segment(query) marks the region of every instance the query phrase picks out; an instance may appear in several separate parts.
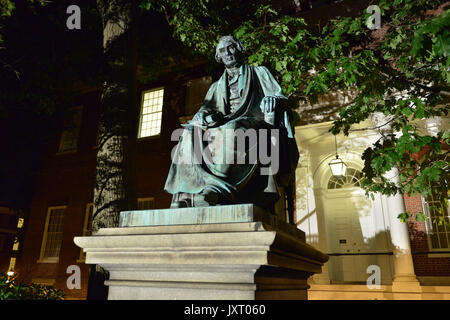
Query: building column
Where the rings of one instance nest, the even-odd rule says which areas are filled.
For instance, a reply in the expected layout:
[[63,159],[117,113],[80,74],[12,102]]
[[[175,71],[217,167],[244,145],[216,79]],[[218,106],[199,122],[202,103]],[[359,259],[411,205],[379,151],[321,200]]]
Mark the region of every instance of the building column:
[[[398,215],[406,211],[402,194],[397,194],[386,198],[389,216],[390,226],[390,233],[394,257],[394,277],[392,287],[393,293],[414,293],[421,294],[421,289],[420,284],[415,275],[407,224],[402,222],[398,219]],[[371,120],[375,127],[378,127],[380,137],[394,133],[393,126],[387,122],[392,116],[386,116],[379,112],[375,112],[372,116]],[[399,184],[399,173],[397,168],[394,168],[386,173],[385,177],[395,184]],[[421,296],[410,295],[406,297],[419,298]],[[401,294],[398,298],[404,298]]]
[[[405,212],[404,200],[402,194],[397,194],[394,196],[387,197],[390,225],[390,233],[394,256],[394,277],[392,287],[393,292],[421,293],[421,289],[420,284],[415,275],[407,224],[400,221],[397,217],[400,214]],[[393,169],[386,174],[386,178],[395,183],[398,182],[398,169]]]

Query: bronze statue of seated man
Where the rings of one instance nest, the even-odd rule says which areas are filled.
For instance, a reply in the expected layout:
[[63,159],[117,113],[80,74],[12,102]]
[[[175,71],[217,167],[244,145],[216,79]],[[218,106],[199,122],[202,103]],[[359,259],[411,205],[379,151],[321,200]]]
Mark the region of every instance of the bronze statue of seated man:
[[216,60],[225,64],[225,70],[220,79],[212,84],[205,97],[202,105],[191,121],[185,124],[179,141],[172,155],[172,164],[165,185],[165,190],[173,195],[171,207],[197,207],[223,204],[250,203],[270,209],[280,197],[279,190],[292,176],[298,161],[298,152],[288,114],[281,102],[286,99],[279,85],[268,69],[262,66],[251,66],[243,64],[244,48],[240,42],[231,36],[226,36],[221,38],[216,48]]

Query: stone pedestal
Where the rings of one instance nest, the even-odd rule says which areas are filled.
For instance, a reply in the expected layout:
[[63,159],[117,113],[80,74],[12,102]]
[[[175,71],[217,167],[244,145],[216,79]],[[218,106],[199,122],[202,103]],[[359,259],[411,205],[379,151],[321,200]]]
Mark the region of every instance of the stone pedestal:
[[110,278],[106,283],[109,287],[109,300],[165,299],[210,300],[298,299],[307,299],[307,280],[311,275],[321,272],[322,265],[327,261],[328,257],[305,242],[304,233],[295,227],[278,220],[270,214],[260,211],[249,204],[211,207],[133,211],[121,213],[120,227],[101,229],[92,237],[75,237],[74,242],[86,252],[86,263],[99,265],[110,272]]

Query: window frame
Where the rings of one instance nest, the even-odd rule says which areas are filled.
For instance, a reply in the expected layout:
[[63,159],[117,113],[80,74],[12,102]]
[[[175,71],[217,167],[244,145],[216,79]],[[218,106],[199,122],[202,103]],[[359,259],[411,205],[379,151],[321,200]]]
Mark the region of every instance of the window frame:
[[79,140],[82,125],[83,115],[83,109],[84,109],[83,105],[81,105],[74,107],[70,108],[70,112],[80,112],[80,117],[77,135],[76,141],[76,145],[74,149],[62,150],[63,142],[65,138],[68,133],[65,123],[63,123],[63,129],[60,136],[58,148],[57,153],[57,155],[62,154],[66,154],[75,153],[78,151],[79,147]]
[[153,197],[146,197],[142,198],[138,198],[138,200],[137,198],[138,204],[139,207],[139,202],[142,202],[151,200],[153,203],[153,208],[151,209],[136,209],[139,210],[154,210],[155,208],[155,198]]
[[[89,219],[90,213],[90,208],[92,208],[92,216],[93,214],[93,202],[90,202],[86,204],[85,211],[83,226],[82,232],[82,236],[87,236],[88,226]],[[78,260],[77,258],[77,263],[82,262],[84,262],[86,257],[85,253],[84,253],[82,248],[80,248],[80,254]]]
[[[425,226],[427,235],[428,247],[431,252],[446,252],[450,251],[450,230],[444,225],[446,235],[448,244],[448,247],[442,248],[434,248],[431,236],[434,232],[432,223],[433,225],[431,214],[429,207],[429,202],[421,195],[422,207],[423,211],[427,217],[425,222]],[[438,254],[432,254],[428,255],[431,258],[450,257],[450,254],[446,253]],[[450,208],[447,206],[447,216],[450,217],[450,213],[449,212]],[[439,244],[440,243],[439,236],[438,237]]]
[[[328,191],[333,190],[346,189],[357,188],[361,188],[361,184],[364,178],[361,171],[357,169],[352,167],[348,167],[345,176],[341,178],[337,178],[332,175],[330,177],[327,181],[327,189]],[[335,187],[331,188],[330,187],[333,182]],[[353,170],[353,173],[349,174],[350,170]],[[341,181],[343,182],[343,184],[337,183]],[[352,180],[356,179],[356,181]]]
[[[165,94],[165,89],[165,86],[155,87],[151,89],[141,91],[141,99],[139,117],[139,124],[138,128],[137,137],[138,140],[147,139],[152,139],[161,137],[162,127],[163,121],[163,113]],[[163,99],[160,114],[161,112],[161,115],[159,133],[154,135],[146,136],[141,136],[142,127],[143,123],[142,123],[144,116],[143,112],[144,108],[144,100],[145,94],[151,92],[156,91],[160,91],[158,90],[163,90],[163,95],[162,97]]]
[[17,236],[15,237],[14,238],[12,249],[12,251],[16,253],[17,252],[19,251],[20,243],[20,242]]
[[[48,230],[48,226],[50,219],[50,214],[52,210],[63,209],[67,210],[67,205],[62,205],[64,206],[52,206],[48,207],[47,212],[45,224],[44,228],[44,232],[41,244],[40,256],[37,262],[40,263],[58,263],[59,261],[59,255],[60,251],[58,254],[58,257],[44,257],[45,248],[47,244]],[[61,239],[61,245],[63,240],[64,239]],[[65,214],[64,212],[64,216],[65,218]],[[64,224],[63,222],[63,226],[64,228]],[[64,222],[64,217],[63,220]]]
[[16,256],[12,256],[11,258],[10,256],[8,268],[8,272],[10,271],[14,272],[15,271],[15,267],[17,262],[17,258]]

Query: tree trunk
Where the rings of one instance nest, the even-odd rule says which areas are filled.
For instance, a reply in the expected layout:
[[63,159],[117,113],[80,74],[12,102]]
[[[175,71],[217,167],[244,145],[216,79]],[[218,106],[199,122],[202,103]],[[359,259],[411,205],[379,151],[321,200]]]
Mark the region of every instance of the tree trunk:
[[[136,175],[136,145],[139,110],[136,95],[136,14],[137,8],[136,1],[126,0],[97,0],[98,9],[102,19],[103,29],[104,67],[103,90],[101,98],[101,115],[99,129],[93,216],[92,233],[96,233],[101,228],[118,227],[120,212],[126,210],[134,210],[137,206]],[[106,272],[97,266],[91,266],[90,273],[87,300],[107,299],[107,288],[104,283],[108,276]]]

